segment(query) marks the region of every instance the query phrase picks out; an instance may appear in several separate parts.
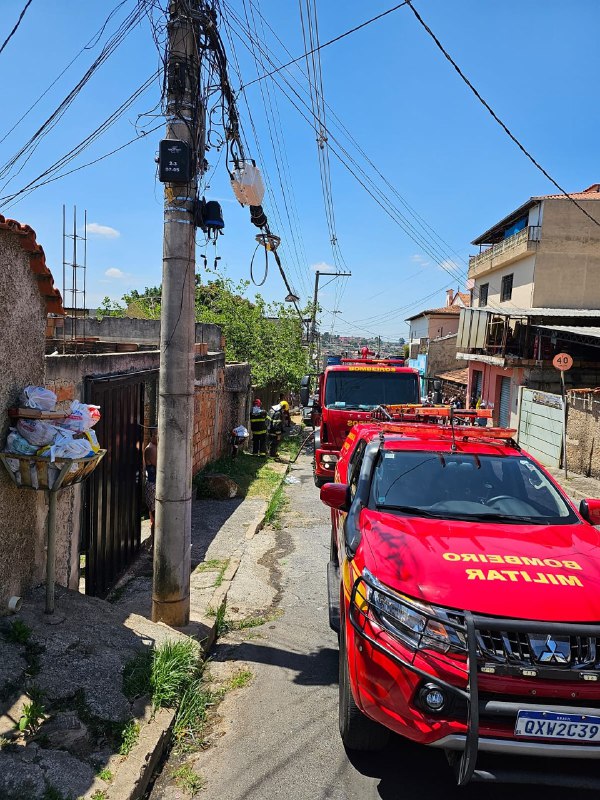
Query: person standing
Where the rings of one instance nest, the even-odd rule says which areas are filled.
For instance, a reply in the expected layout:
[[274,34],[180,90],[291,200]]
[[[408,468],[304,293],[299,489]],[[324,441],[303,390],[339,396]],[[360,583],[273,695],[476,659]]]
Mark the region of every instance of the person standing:
[[267,417],[267,425],[269,444],[269,455],[274,458],[277,457],[279,443],[281,439],[283,428],[283,411],[280,403],[272,406]]
[[150,440],[144,451],[143,457],[145,470],[145,499],[148,509],[151,526],[151,546],[154,540],[155,518],[156,480],[158,432],[155,427],[150,430]]
[[250,417],[250,424],[252,435],[252,449],[253,455],[266,454],[267,418],[267,412],[262,406],[261,398],[255,398]]
[[279,399],[279,404],[281,408],[282,414],[283,427],[289,429],[291,426],[291,422],[290,407],[288,402],[285,398],[285,394],[280,392]]

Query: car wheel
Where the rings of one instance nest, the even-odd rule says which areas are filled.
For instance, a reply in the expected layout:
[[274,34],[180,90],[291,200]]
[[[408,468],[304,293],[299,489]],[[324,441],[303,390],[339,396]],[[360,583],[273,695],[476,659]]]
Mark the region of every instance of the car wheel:
[[328,482],[327,479],[321,478],[316,475],[314,475],[314,483],[317,488],[320,488]]
[[351,690],[345,641],[344,624],[342,622],[342,632],[340,636],[339,665],[339,728],[342,741],[347,749],[359,751],[377,751],[383,749],[389,740],[389,731],[384,727],[366,717],[355,703]]

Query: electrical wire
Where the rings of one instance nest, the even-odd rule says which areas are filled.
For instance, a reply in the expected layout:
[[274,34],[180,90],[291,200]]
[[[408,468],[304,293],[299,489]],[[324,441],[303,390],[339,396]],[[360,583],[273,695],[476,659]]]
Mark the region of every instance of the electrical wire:
[[9,34],[0,47],[0,54],[1,54],[18,29],[24,16],[32,1],[33,0],[27,0],[27,1],[19,16],[17,21]]
[[411,0],[405,1],[419,23],[424,29],[444,56],[477,99],[485,108],[496,122],[525,156],[556,188],[596,225],[600,227],[600,221],[597,220],[582,207],[547,171],[525,147],[496,113],[465,74],[429,26],[414,7]]
[[329,46],[394,12],[399,9],[408,4],[408,0],[404,1],[385,11],[371,18],[324,43],[313,50],[306,52],[299,56],[269,72],[243,85],[240,90],[245,89],[254,84],[276,74],[282,70],[304,59],[308,56]]

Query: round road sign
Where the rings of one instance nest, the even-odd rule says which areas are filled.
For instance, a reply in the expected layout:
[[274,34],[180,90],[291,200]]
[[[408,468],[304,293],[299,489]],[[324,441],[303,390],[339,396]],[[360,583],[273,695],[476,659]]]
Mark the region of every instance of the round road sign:
[[566,371],[570,369],[573,365],[573,358],[569,354],[565,353],[558,353],[553,359],[553,364],[555,368],[561,371]]

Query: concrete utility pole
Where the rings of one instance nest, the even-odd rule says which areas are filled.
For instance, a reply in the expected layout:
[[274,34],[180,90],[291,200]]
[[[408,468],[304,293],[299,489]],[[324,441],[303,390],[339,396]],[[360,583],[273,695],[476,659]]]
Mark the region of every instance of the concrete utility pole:
[[195,307],[195,229],[193,213],[199,165],[203,164],[204,110],[198,105],[199,45],[198,0],[171,0],[169,5],[167,78],[168,82],[166,139],[184,141],[191,150],[191,177],[188,183],[165,183],[164,228],[158,426],[159,433],[157,478],[152,619],[174,626],[185,626],[189,621],[192,478],[192,451],[194,395]]
[[315,282],[312,313],[311,321],[310,344],[310,354],[312,359],[316,337],[316,319],[318,298],[319,280],[321,275],[332,276],[332,280],[338,277],[351,277],[352,272],[321,272],[317,270],[315,274]]

